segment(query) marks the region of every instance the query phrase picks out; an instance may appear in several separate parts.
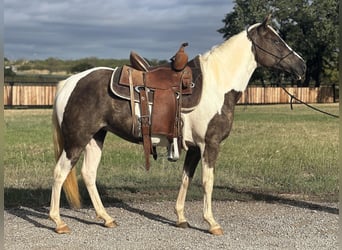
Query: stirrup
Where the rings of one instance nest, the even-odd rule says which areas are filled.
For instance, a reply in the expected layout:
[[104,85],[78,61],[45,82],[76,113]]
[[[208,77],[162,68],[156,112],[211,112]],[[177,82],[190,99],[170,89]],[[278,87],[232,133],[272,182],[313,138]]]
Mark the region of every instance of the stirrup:
[[173,142],[169,144],[167,148],[168,150],[168,159],[169,161],[173,161],[173,162],[178,160],[179,159],[179,155],[178,142],[176,136],[174,139],[173,137]]

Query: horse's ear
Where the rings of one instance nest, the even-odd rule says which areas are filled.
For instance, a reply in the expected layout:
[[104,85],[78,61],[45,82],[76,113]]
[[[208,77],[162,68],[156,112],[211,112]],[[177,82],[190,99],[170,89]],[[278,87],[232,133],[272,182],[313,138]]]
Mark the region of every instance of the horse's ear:
[[257,29],[259,33],[260,34],[264,34],[264,32],[266,32],[268,24],[269,23],[271,18],[271,14],[270,14],[268,15],[267,15],[263,21]]
[[261,27],[262,25],[265,29],[266,28],[271,19],[271,14],[267,15],[262,23]]

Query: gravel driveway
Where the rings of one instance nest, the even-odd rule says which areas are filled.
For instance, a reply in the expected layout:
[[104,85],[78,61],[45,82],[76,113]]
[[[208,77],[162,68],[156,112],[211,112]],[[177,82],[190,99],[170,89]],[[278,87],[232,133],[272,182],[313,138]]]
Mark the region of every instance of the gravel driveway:
[[213,208],[215,217],[222,227],[225,234],[221,236],[213,236],[207,233],[208,225],[202,220],[202,201],[186,202],[186,212],[191,228],[185,229],[176,228],[174,224],[175,216],[173,212],[174,202],[162,202],[113,204],[106,209],[116,220],[119,226],[112,229],[104,228],[95,218],[95,214],[93,208],[87,208],[79,210],[61,209],[61,214],[72,231],[69,235],[59,235],[54,232],[54,223],[48,219],[48,207],[34,209],[25,207],[9,209],[4,211],[5,237],[5,249],[21,250],[26,249],[71,249],[75,250],[102,249],[194,249],[323,249],[338,249],[337,239],[338,229],[338,204],[316,204],[304,202],[280,202],[276,203],[256,202],[213,201]]

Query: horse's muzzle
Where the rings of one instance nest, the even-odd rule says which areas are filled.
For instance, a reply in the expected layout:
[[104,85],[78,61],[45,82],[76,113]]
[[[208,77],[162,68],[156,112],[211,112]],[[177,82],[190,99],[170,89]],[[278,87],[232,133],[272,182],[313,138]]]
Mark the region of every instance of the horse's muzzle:
[[301,80],[304,75],[305,75],[306,69],[307,68],[306,63],[302,60],[300,60],[296,63],[292,64],[291,70],[290,74],[291,72],[295,77],[296,75],[297,80]]
[[305,63],[306,62],[303,62],[300,67],[300,71],[298,75],[297,76],[299,81],[304,75],[305,75],[307,67]]

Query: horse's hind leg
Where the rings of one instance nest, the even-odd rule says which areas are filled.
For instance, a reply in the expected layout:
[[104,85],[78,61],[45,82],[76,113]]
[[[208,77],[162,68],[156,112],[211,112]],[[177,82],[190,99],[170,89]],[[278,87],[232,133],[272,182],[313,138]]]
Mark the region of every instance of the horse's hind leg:
[[96,185],[96,179],[97,169],[100,162],[102,151],[102,146],[105,134],[105,132],[99,132],[103,134],[100,135],[101,139],[96,139],[96,137],[90,140],[85,149],[84,155],[84,159],[82,168],[81,172],[88,191],[90,197],[96,212],[98,218],[104,219],[104,225],[107,227],[115,227],[116,225],[115,221],[109,216],[104,207],[100,198]]
[[189,227],[189,225],[185,217],[184,213],[185,201],[188,188],[189,185],[194,174],[196,168],[201,157],[200,153],[200,149],[196,147],[190,147],[187,152],[184,164],[183,171],[182,181],[179,192],[178,197],[176,202],[175,211],[177,218],[176,226],[178,227],[185,228]]
[[55,167],[54,172],[54,184],[52,189],[51,200],[50,211],[49,215],[50,219],[54,221],[56,224],[56,229],[55,229],[57,233],[69,233],[70,231],[69,227],[61,220],[60,213],[60,198],[62,186],[69,173],[72,168],[72,166],[71,162],[66,156],[66,155],[65,151],[63,151]]

